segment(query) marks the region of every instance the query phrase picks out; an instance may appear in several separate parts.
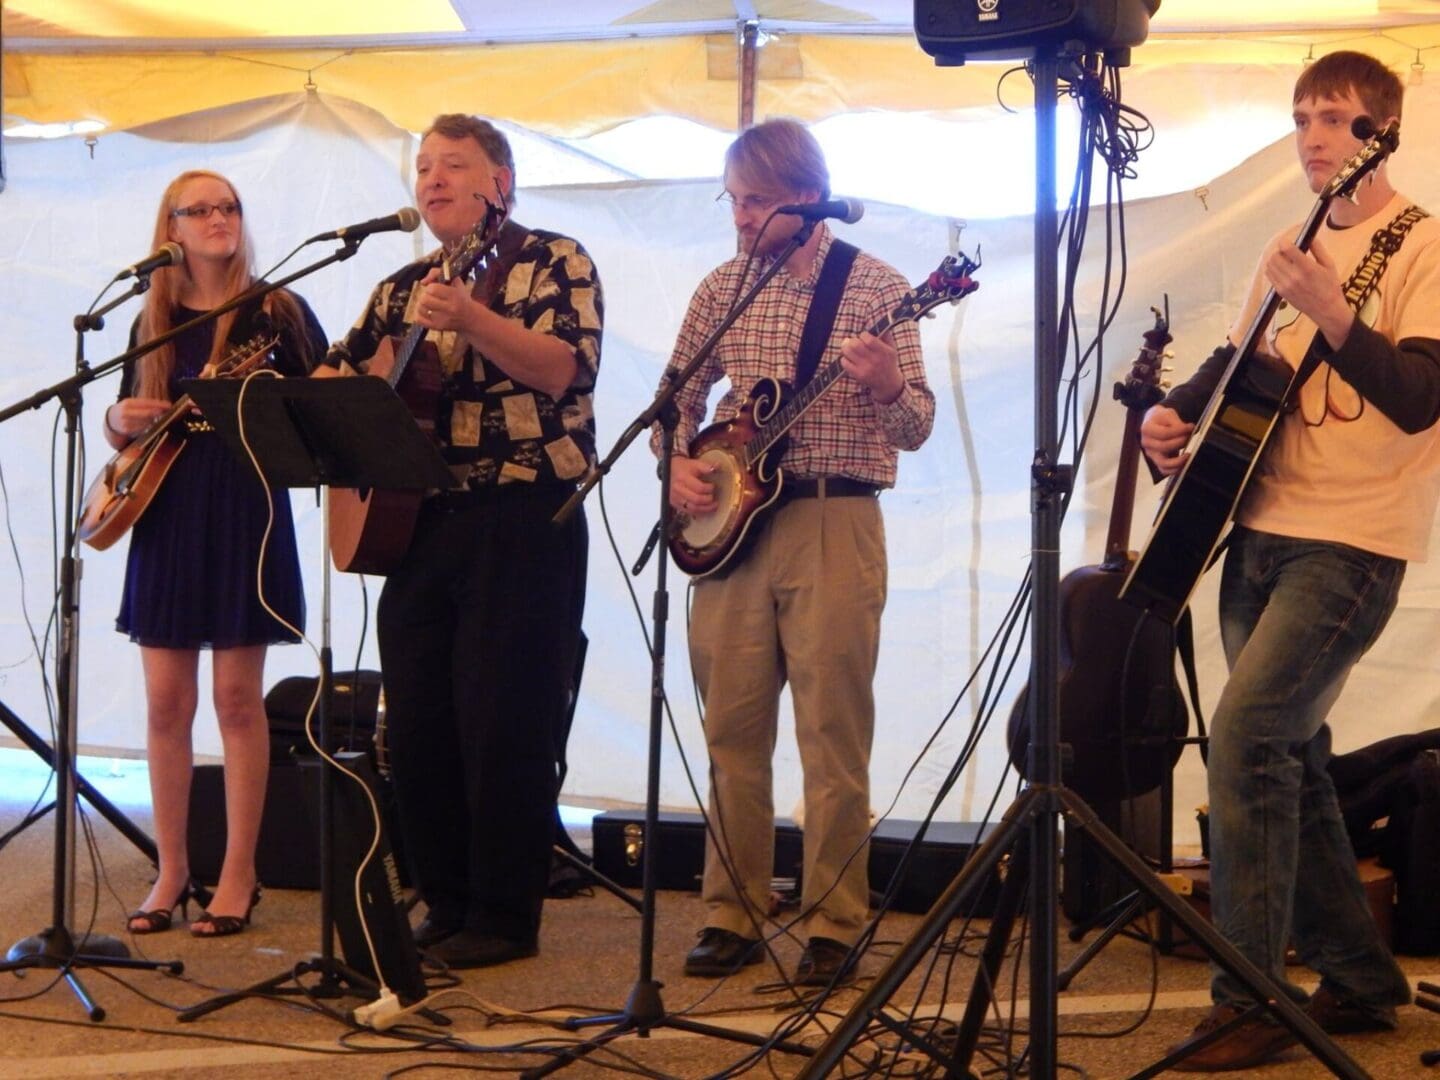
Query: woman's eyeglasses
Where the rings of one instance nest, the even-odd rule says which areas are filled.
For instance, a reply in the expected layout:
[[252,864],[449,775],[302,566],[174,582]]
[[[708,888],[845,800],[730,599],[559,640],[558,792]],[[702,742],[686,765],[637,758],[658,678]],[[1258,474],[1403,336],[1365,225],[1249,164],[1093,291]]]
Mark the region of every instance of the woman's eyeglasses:
[[241,207],[238,201],[224,201],[216,204],[204,203],[199,203],[186,207],[175,208],[171,213],[171,217],[186,217],[203,221],[209,219],[214,212],[218,210],[226,218],[232,217],[241,213]]

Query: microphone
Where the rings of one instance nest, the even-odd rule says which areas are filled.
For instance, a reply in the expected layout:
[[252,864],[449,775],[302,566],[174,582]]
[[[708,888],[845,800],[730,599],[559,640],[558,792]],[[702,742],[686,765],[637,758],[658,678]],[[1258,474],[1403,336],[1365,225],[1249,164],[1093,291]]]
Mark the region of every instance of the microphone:
[[167,242],[148,257],[120,271],[113,280],[119,281],[134,277],[146,276],[160,267],[183,264],[184,252],[178,243]]
[[339,239],[349,242],[359,240],[374,233],[396,231],[410,232],[415,230],[421,224],[421,216],[414,208],[406,207],[393,214],[318,234],[304,242],[308,244],[326,240]]
[[1351,126],[1352,135],[1358,139],[1367,142],[1374,138],[1380,138],[1386,145],[1390,153],[1398,149],[1399,137],[1399,131],[1398,122],[1393,122],[1382,129],[1378,128],[1370,117],[1362,114],[1353,120]]
[[858,222],[864,215],[864,204],[856,199],[839,198],[819,202],[785,205],[778,207],[775,213],[797,215],[808,220],[818,220],[826,218],[835,218],[847,224]]

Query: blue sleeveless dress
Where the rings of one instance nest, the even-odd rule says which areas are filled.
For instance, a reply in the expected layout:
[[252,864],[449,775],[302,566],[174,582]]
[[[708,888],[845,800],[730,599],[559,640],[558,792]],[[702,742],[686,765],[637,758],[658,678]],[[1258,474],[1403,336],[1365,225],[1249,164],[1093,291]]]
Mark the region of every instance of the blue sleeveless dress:
[[[181,649],[218,648],[297,642],[300,638],[265,609],[257,589],[257,568],[268,517],[266,493],[250,462],[235,455],[215,431],[192,432],[152,501],[132,529],[122,598],[116,628],[140,645]],[[263,591],[267,604],[294,627],[304,630],[305,606],[288,490],[276,487],[271,493],[275,518],[264,550]],[[209,356],[213,324],[206,324],[176,338],[176,368],[170,387],[172,401],[180,396],[179,379],[196,376]],[[323,355],[324,333],[302,300],[314,357]],[[131,394],[134,371],[127,370],[120,397]],[[238,319],[231,340],[245,340],[243,318]],[[177,308],[176,324],[200,313]],[[287,363],[277,346],[276,366],[284,370],[298,365]]]

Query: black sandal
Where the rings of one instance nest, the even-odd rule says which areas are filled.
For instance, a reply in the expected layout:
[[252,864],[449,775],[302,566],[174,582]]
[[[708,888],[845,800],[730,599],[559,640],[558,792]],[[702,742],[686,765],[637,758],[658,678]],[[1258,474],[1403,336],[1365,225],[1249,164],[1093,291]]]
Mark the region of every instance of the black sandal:
[[188,881],[178,897],[169,907],[149,910],[138,909],[127,915],[127,929],[131,934],[142,935],[158,933],[170,930],[173,925],[173,913],[177,907],[181,909],[184,916],[188,919],[188,906],[192,896],[201,904],[208,903],[211,895],[193,881]]
[[173,924],[173,913],[176,907],[181,907],[188,918],[188,896],[182,898],[169,908],[149,910],[138,909],[127,915],[127,929],[131,934],[140,935],[159,933],[170,930]]
[[[197,918],[191,922],[191,933],[193,937],[208,938],[230,936],[240,933],[249,925],[253,908],[259,903],[262,893],[261,885],[257,883],[251,896],[249,904],[243,916],[213,914],[208,909],[202,910]],[[207,930],[199,929],[205,926],[211,927]]]

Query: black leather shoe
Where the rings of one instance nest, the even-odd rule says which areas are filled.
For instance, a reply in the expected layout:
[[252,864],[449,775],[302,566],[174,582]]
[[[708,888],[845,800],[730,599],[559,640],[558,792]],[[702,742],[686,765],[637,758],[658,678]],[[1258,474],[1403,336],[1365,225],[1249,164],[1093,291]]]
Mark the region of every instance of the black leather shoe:
[[759,963],[763,957],[763,950],[760,942],[721,928],[707,927],[699,931],[700,942],[687,955],[684,966],[685,975],[708,977],[720,977],[732,974],[744,966]]
[[798,964],[793,983],[799,986],[827,986],[833,983],[842,984],[849,980],[854,967],[850,946],[836,940],[818,936],[809,938]]
[[427,949],[452,936],[464,927],[460,923],[438,918],[432,913],[428,913],[414,929],[412,934],[415,945],[422,949]]
[[426,950],[427,955],[453,969],[466,969],[493,966],[519,959],[533,957],[538,954],[538,944],[532,940],[517,940],[462,928]]

